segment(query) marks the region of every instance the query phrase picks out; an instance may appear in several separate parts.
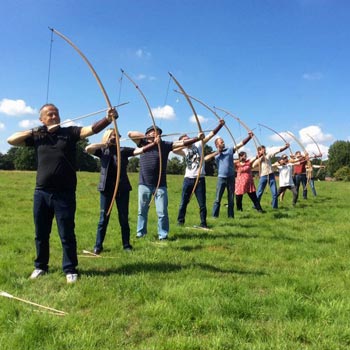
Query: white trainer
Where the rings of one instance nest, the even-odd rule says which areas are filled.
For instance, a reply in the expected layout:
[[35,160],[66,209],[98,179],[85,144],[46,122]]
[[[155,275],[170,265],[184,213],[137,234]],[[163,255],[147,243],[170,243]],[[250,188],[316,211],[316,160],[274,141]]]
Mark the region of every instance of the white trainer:
[[72,284],[77,282],[78,276],[78,274],[74,273],[69,273],[67,274],[66,275],[66,279],[68,284]]
[[32,272],[32,273],[29,278],[31,279],[35,279],[41,276],[46,274],[47,272],[47,271],[37,268]]

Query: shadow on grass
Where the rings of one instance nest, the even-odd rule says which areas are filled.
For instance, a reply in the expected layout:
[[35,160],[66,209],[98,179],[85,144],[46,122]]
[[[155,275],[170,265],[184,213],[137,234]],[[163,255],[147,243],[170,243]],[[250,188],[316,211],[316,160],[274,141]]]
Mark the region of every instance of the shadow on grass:
[[271,236],[270,239],[277,240],[277,241],[279,240],[283,241],[282,240],[294,242],[303,242],[303,240],[302,239],[289,236],[286,235],[282,233],[278,233]]
[[186,265],[182,265],[169,263],[134,263],[125,265],[116,268],[98,269],[100,270],[94,269],[84,270],[80,269],[80,274],[87,276],[107,276],[116,274],[123,275],[133,275],[146,272],[151,273],[175,273],[187,269],[199,268],[199,269],[214,273],[227,274],[254,275],[259,276],[266,275],[266,273],[262,271],[251,271],[239,269],[223,269],[212,265],[199,263],[195,263]]
[[284,213],[284,212],[279,211],[275,213],[274,212],[273,217],[276,219],[281,219],[288,218],[290,217],[288,213]]
[[248,239],[255,238],[259,238],[259,234],[253,234],[239,233],[241,232],[235,233],[221,233],[205,232],[198,232],[194,233],[190,232],[188,233],[182,234],[178,234],[179,240],[181,237],[181,240],[186,239],[192,240],[195,239],[199,239],[204,240],[209,239],[209,240],[221,238],[250,238]]

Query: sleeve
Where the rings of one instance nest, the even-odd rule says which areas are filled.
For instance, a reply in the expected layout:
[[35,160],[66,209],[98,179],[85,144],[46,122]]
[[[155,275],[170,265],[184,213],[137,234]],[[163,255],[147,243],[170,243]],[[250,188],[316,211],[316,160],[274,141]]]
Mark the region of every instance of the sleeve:
[[80,136],[82,127],[73,126],[68,128],[70,128],[70,133],[76,142],[80,140]]
[[33,136],[29,136],[25,141],[25,145],[28,147],[33,147],[35,143],[34,141],[34,137]]
[[135,149],[135,148],[128,147],[124,147],[121,149],[121,153],[122,151],[125,155],[125,156],[129,158],[130,157],[134,156],[134,153],[133,153]]
[[97,149],[94,153],[93,155],[100,158],[102,157],[102,150],[101,149]]
[[165,142],[167,146],[167,151],[170,153],[172,151],[173,147],[173,142],[166,141],[168,142]]
[[147,140],[148,139],[145,138],[141,139],[137,145],[137,147],[142,147],[148,144]]

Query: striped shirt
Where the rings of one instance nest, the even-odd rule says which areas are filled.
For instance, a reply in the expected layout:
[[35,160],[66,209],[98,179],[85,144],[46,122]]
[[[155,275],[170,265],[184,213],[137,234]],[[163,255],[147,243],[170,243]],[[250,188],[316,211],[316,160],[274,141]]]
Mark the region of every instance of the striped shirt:
[[[147,152],[140,155],[140,163],[139,184],[149,186],[157,186],[159,173],[159,154],[158,147],[154,147],[154,148]],[[173,142],[161,141],[160,146],[161,144],[162,167],[161,176],[160,187],[167,187],[166,177],[166,173],[168,157],[169,153],[171,152],[173,147]]]

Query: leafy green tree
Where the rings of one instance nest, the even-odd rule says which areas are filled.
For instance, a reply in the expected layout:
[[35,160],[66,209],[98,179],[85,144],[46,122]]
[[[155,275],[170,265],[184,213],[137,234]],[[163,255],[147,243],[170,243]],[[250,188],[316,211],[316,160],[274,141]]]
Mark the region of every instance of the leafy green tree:
[[350,142],[348,141],[336,141],[329,147],[328,155],[327,172],[332,176],[334,176],[335,172],[339,169],[346,166],[350,166]]
[[12,170],[14,169],[14,165],[13,160],[8,154],[4,154],[0,153],[0,169],[3,170]]
[[184,174],[185,170],[185,166],[184,161],[180,160],[178,157],[174,157],[170,159],[169,158],[167,165],[167,173],[172,174]]
[[138,172],[139,168],[139,157],[133,157],[129,159],[129,161],[127,169],[128,172]]
[[[213,158],[206,162],[205,163],[205,170],[206,176],[216,176],[216,165],[215,158]],[[204,150],[204,156],[205,156],[214,152],[213,148],[211,146],[205,145]]]
[[350,181],[350,168],[349,166],[345,166],[341,168],[339,168],[334,174],[334,178],[335,176],[336,180],[343,181]]
[[81,171],[95,172],[99,171],[99,162],[97,159],[85,152],[85,147],[89,144],[89,140],[87,139],[82,139],[84,140],[80,140],[77,144],[77,169]]
[[14,166],[16,170],[36,170],[37,168],[35,152],[34,148],[30,147],[16,147],[16,149],[14,161]]

